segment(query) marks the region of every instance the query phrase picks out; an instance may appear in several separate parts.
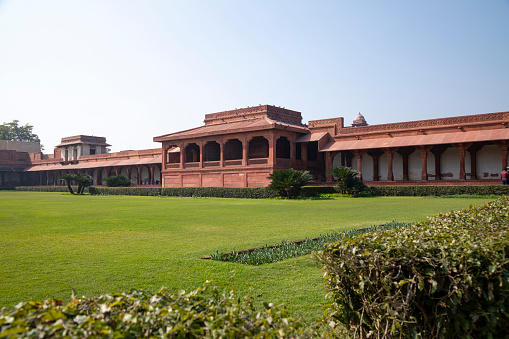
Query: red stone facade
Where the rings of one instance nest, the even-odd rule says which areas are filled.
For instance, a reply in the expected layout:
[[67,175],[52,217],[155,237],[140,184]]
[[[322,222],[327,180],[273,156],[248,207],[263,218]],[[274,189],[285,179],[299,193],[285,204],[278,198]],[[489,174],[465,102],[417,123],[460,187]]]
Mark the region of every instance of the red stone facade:
[[52,155],[0,150],[0,186],[13,185],[61,185],[60,177],[63,173],[84,172],[94,176],[94,184],[102,185],[106,176],[122,174],[128,176],[136,185],[161,185],[165,187],[217,186],[222,187],[260,187],[269,185],[268,175],[276,169],[290,168],[309,170],[314,176],[317,184],[333,184],[333,178],[326,172],[335,166],[344,165],[357,169],[367,185],[426,184],[498,184],[500,170],[507,165],[509,138],[509,112],[494,113],[377,125],[369,125],[360,113],[355,117],[352,126],[345,126],[343,117],[309,121],[308,125],[303,124],[300,112],[268,105],[262,105],[205,115],[204,126],[155,137],[154,141],[161,142],[162,147],[155,149],[106,153],[106,139],[101,137],[79,136],[64,138]]

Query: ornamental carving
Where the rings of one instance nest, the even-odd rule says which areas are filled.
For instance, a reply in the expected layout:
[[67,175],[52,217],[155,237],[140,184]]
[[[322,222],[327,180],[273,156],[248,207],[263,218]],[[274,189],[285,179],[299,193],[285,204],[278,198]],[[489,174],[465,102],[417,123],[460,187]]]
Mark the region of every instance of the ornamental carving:
[[437,119],[425,120],[408,122],[377,125],[356,127],[347,127],[340,129],[339,134],[354,134],[370,132],[384,131],[393,130],[414,129],[430,127],[438,127],[452,125],[487,122],[496,121],[509,120],[509,112],[504,112],[500,113],[493,113],[478,115],[456,117]]

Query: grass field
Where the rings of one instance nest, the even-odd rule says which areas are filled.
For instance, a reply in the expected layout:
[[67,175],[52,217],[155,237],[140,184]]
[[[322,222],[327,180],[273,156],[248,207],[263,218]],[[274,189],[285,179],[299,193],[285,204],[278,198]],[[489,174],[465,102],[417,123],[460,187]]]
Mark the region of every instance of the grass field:
[[393,220],[405,222],[420,221],[431,215],[483,203],[491,199],[467,198],[380,197],[370,198],[343,198],[332,200],[268,200],[99,196],[72,196],[68,194],[0,191],[0,306],[11,306],[30,299],[58,298],[69,302],[73,288],[80,295],[92,296],[106,293],[128,291],[134,288],[155,291],[164,286],[176,291],[182,289],[191,290],[210,280],[223,288],[235,288],[239,295],[249,295],[260,301],[285,303],[294,315],[310,320],[320,316],[325,294],[321,268],[307,256],[267,265],[251,266],[199,259],[213,253],[244,249],[277,243],[283,240],[298,240],[323,234],[388,222]]

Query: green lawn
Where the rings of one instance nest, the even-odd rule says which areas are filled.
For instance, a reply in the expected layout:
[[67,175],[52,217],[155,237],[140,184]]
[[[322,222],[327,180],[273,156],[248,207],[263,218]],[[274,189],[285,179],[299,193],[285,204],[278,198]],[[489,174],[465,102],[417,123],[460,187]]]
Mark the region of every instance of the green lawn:
[[320,307],[325,304],[321,268],[307,256],[273,264],[251,266],[199,259],[218,250],[222,252],[245,249],[354,228],[379,224],[394,220],[407,222],[424,220],[426,216],[485,202],[489,199],[399,197],[343,198],[332,200],[299,200],[295,201],[199,198],[171,198],[104,196],[75,196],[59,193],[44,193],[0,191],[0,306],[11,306],[30,299],[58,298],[69,302],[72,289],[79,295],[93,296],[106,293],[128,291],[134,288],[155,291],[163,286],[176,290],[197,288],[207,279],[225,288],[235,288],[240,295],[249,295],[258,300],[285,303],[294,315],[310,320],[321,315]]

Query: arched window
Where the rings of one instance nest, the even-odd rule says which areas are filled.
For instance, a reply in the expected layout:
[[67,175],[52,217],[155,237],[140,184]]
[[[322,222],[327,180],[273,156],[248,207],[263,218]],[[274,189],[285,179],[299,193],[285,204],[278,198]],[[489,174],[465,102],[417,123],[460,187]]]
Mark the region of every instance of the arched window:
[[249,159],[260,158],[268,158],[269,152],[269,144],[268,140],[263,137],[254,137],[249,143]]
[[203,157],[205,162],[210,161],[220,161],[220,144],[214,141],[210,141],[205,144]]
[[243,157],[243,146],[241,141],[237,139],[230,139],[225,143],[224,148],[224,159],[227,160],[241,160]]
[[199,146],[195,143],[191,143],[186,146],[185,151],[185,161],[186,163],[195,162],[200,162],[200,150]]
[[290,159],[290,143],[286,137],[281,137],[277,140],[276,145],[276,158],[289,159]]

